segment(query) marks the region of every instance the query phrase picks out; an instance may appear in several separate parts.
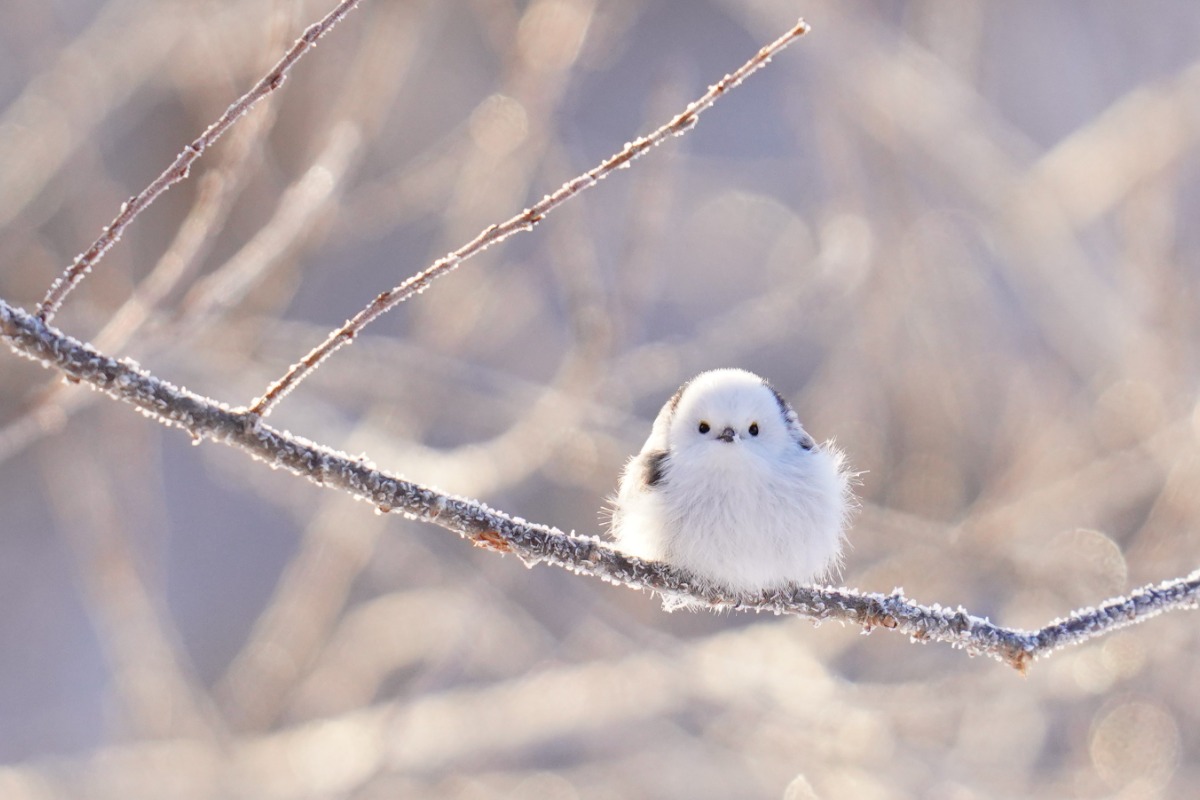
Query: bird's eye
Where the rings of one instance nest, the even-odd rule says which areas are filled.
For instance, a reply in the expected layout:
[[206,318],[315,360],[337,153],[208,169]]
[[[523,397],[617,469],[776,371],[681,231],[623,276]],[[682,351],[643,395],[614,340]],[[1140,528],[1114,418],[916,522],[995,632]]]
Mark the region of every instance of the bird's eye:
[[698,429],[701,434],[707,434],[710,430],[710,425],[705,421],[700,421]]
[[748,430],[751,436],[757,436],[759,433],[759,427],[757,423],[752,423]]

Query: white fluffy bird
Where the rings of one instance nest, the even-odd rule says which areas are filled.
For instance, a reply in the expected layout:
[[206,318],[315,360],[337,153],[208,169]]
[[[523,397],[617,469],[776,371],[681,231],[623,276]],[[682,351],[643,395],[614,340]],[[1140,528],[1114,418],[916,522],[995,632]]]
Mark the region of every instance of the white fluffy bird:
[[690,573],[703,587],[722,587],[744,595],[824,578],[839,565],[844,532],[853,500],[841,453],[829,443],[818,444],[803,428],[790,404],[763,378],[741,369],[721,369],[702,373],[684,385],[663,407],[641,452],[630,460],[622,475],[613,510],[612,533],[620,549],[642,559],[664,562]]

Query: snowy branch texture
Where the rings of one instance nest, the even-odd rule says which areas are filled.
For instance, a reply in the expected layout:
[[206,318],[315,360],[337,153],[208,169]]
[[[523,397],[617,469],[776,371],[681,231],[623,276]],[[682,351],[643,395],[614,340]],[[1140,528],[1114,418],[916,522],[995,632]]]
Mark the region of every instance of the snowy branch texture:
[[685,577],[667,566],[628,557],[594,538],[577,536],[505,515],[476,501],[445,494],[384,472],[369,463],[267,426],[258,415],[229,408],[150,375],[132,363],[111,359],[0,300],[0,331],[14,351],[129,404],[162,423],[185,430],[197,440],[208,439],[238,448],[275,468],[281,468],[325,486],[342,489],[386,512],[397,511],[408,517],[438,525],[490,550],[513,554],[529,567],[545,563],[633,588],[653,590],[667,598],[698,601],[716,610],[747,610],[796,615],[816,621],[835,620],[872,629],[880,626],[910,636],[914,641],[947,643],[970,653],[993,656],[1024,672],[1031,659],[1175,609],[1195,609],[1200,603],[1200,570],[1180,579],[1140,589],[1031,632],[1006,628],[958,609],[922,606],[910,602],[898,591],[888,595],[819,587],[800,587],[784,592],[741,598],[726,597],[713,590],[697,592]]

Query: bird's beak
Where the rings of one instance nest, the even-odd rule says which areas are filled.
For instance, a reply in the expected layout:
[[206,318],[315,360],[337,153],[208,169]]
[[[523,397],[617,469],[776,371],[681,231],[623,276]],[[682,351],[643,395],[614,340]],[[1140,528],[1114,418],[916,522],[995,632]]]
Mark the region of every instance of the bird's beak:
[[731,443],[735,440],[736,436],[735,430],[731,427],[725,427],[722,432],[717,438],[727,443]]

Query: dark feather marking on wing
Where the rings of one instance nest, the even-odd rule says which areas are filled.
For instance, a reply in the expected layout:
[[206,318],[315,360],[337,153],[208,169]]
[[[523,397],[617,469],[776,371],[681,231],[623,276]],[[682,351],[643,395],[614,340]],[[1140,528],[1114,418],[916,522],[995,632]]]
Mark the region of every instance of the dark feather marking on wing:
[[812,450],[815,445],[815,441],[812,437],[802,430],[796,413],[788,401],[771,384],[764,380],[764,384],[772,393],[779,407],[781,413],[789,429],[794,435],[799,445],[806,450]]
[[692,381],[690,380],[680,386],[673,396],[668,401],[667,406],[670,411],[670,417],[673,418],[676,410],[681,400],[683,394],[690,385]]
[[783,395],[770,384],[764,380],[763,384],[770,390],[776,401],[781,414],[787,422],[795,422],[797,418],[795,413],[788,401],[783,396]]
[[664,481],[665,477],[666,460],[668,456],[668,452],[664,450],[650,452],[646,458],[644,468],[644,476],[645,484],[649,487],[653,487],[658,485]]

